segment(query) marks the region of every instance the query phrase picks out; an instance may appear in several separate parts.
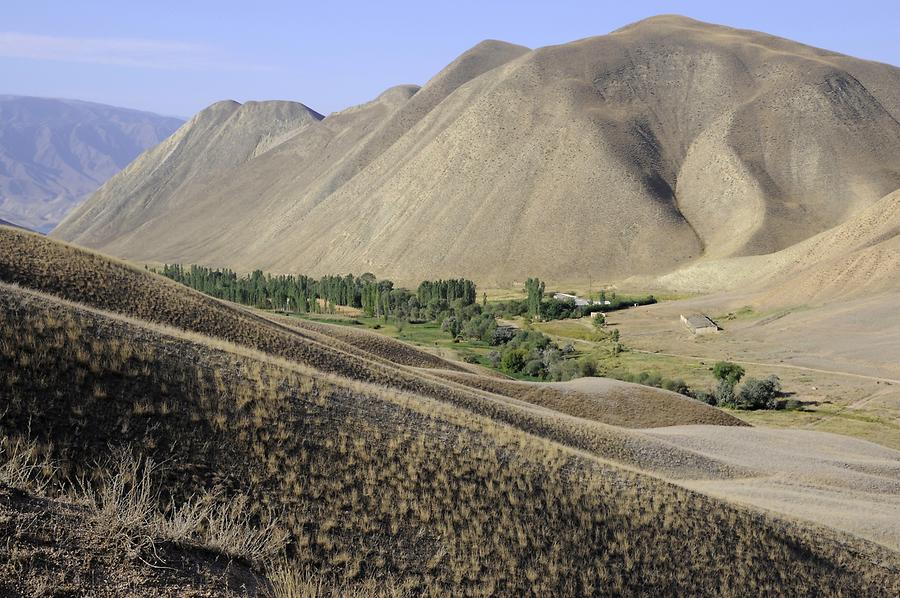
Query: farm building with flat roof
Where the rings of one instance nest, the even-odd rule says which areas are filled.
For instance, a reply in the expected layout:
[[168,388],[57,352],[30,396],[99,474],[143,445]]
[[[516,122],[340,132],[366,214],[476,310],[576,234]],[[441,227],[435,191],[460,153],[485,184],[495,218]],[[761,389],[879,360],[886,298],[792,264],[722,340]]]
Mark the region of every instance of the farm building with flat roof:
[[705,334],[717,332],[719,329],[718,325],[707,316],[702,314],[692,314],[687,316],[683,315],[680,316],[681,322],[690,330],[695,334]]

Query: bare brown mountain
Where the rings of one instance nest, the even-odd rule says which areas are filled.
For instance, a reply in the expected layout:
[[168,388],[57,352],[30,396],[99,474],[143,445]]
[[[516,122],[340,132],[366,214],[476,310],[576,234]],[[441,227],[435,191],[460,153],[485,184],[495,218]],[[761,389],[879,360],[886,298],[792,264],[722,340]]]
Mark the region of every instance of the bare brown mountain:
[[[479,43],[422,87],[393,88],[372,102],[268,136],[263,151],[251,150],[235,161],[226,140],[250,134],[271,121],[228,119],[206,126],[218,104],[197,116],[161,147],[147,153],[110,181],[53,233],[61,238],[135,260],[188,262],[313,273],[371,271],[405,281],[442,275],[467,275],[483,283],[506,283],[536,274],[554,281],[664,274],[695,261],[775,253],[852,220],[900,185],[900,69],[837,54],[767,35],[670,16],[648,19],[607,35],[534,50],[497,42]],[[167,149],[186,137],[196,141],[178,152]]]
[[243,105],[233,101],[223,101],[212,105],[196,115],[164,142],[141,156],[94,195],[89,202],[67,219],[68,227],[80,222],[93,235],[99,237],[112,235],[119,229],[135,229],[155,218],[173,216],[190,207],[188,188],[199,186],[280,144],[306,126],[319,120],[321,116],[302,104],[291,102],[249,102]]
[[653,279],[636,277],[628,283],[637,286],[657,286],[672,290],[710,292],[725,291],[736,288],[762,290],[767,297],[765,302],[789,305],[807,302],[820,303],[832,298],[900,291],[900,189],[869,205],[838,225],[782,250],[768,254],[705,260]]

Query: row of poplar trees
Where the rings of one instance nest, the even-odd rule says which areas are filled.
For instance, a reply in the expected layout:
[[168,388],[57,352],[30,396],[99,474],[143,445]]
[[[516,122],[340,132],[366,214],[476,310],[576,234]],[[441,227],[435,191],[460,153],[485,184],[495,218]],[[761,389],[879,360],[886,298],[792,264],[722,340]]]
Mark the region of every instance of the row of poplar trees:
[[457,299],[461,299],[463,306],[472,305],[476,300],[476,286],[473,281],[465,279],[450,279],[448,280],[425,281],[421,282],[417,290],[417,295],[418,303],[423,306],[430,304],[432,300],[439,299],[451,304]]
[[304,275],[269,275],[257,269],[248,275],[240,276],[230,269],[218,269],[195,265],[187,267],[176,264],[166,264],[159,273],[173,280],[217,298],[262,308],[293,312],[330,312],[335,305],[347,306],[362,309],[366,315],[388,317],[394,313],[407,313],[412,297],[418,304],[426,305],[436,299],[450,303],[461,298],[465,306],[475,302],[476,288],[473,282],[466,279],[427,281],[421,283],[415,296],[405,289],[395,288],[391,280],[378,280],[370,272],[357,277],[350,274],[343,276],[327,275],[317,279]]

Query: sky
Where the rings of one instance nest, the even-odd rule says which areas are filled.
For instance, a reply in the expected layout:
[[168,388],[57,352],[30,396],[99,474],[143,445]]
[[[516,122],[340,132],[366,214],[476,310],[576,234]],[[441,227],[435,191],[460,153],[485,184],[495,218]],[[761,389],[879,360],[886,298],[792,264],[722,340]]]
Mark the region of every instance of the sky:
[[483,39],[498,39],[534,48],[602,34],[650,16],[673,13],[719,24],[762,31],[866,59],[900,65],[900,3],[857,0],[852,2],[760,1],[734,3],[726,0],[684,2],[632,1],[428,1],[305,2],[156,0],[152,2],[5,0],[0,21],[0,94],[73,98],[187,117],[218,100],[297,100],[324,114],[370,100],[388,87],[405,83],[423,84],[457,56]]

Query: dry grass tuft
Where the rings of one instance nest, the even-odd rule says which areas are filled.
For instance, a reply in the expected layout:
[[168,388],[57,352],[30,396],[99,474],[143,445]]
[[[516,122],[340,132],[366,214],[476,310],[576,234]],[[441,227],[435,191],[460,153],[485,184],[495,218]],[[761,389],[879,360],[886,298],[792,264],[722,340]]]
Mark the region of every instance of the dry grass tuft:
[[0,440],[0,484],[29,491],[38,495],[44,495],[54,484],[58,466],[49,456],[46,451],[42,451],[36,442],[18,439],[14,440],[5,437]]
[[267,573],[267,577],[271,585],[271,598],[405,598],[412,595],[410,591],[401,587],[392,580],[380,580],[370,579],[363,582],[353,582],[329,580],[310,569],[300,569],[286,562],[279,562],[271,566]]

